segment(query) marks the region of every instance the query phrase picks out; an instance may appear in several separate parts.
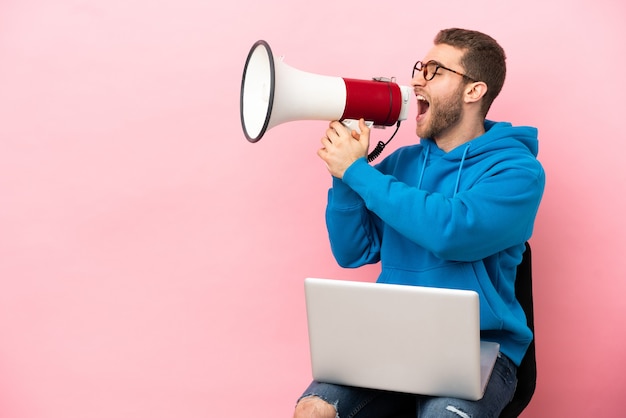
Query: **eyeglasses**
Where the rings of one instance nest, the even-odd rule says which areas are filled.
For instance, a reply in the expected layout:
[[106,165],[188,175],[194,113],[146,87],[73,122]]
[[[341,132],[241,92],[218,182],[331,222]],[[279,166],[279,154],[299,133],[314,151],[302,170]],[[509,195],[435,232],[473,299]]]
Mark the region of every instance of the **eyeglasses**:
[[437,73],[440,68],[454,73],[459,75],[473,82],[477,81],[470,77],[465,74],[461,73],[446,67],[436,61],[432,60],[424,64],[421,61],[417,61],[413,68],[412,74],[412,78],[415,78],[416,71],[421,71],[423,74],[425,80],[428,81],[432,80]]

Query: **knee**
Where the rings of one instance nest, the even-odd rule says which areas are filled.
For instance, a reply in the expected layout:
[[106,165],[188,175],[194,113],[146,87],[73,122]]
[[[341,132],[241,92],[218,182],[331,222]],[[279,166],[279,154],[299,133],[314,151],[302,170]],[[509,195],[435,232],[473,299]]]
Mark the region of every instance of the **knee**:
[[334,407],[317,396],[304,397],[297,403],[294,414],[294,418],[337,418],[337,413]]

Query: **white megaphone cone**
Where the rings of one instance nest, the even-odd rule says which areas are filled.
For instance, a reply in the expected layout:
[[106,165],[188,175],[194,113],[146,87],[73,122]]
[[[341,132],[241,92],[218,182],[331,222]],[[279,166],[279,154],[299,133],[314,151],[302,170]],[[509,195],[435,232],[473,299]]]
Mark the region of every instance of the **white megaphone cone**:
[[375,126],[391,126],[407,118],[411,88],[404,86],[400,86],[390,80],[358,80],[326,76],[300,71],[289,66],[280,59],[276,61],[267,42],[260,40],[255,43],[248,54],[243,73],[240,97],[240,113],[243,130],[246,137],[250,142],[258,142],[268,129],[286,122],[300,120],[357,120],[361,118]]

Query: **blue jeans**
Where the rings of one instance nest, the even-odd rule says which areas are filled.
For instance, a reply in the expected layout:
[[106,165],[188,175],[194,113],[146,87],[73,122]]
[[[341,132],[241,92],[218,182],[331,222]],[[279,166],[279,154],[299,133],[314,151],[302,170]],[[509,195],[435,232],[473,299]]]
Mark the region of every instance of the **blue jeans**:
[[452,398],[426,396],[376,390],[337,385],[313,381],[301,397],[317,396],[334,406],[337,411],[338,418],[379,418],[401,416],[424,418],[497,418],[504,407],[509,403],[513,396],[517,385],[517,368],[513,362],[505,356],[500,354],[497,360],[489,382],[482,399],[474,401]]

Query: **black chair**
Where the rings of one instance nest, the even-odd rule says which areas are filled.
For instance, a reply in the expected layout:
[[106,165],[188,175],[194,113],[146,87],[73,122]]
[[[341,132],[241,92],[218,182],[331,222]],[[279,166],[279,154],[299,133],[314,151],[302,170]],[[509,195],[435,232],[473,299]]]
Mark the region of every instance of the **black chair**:
[[[518,384],[513,398],[500,414],[499,418],[517,418],[529,403],[534,393],[536,385],[536,368],[535,339],[533,339],[524,357],[521,362],[517,372],[518,380]],[[529,328],[534,332],[534,311],[532,285],[532,260],[531,247],[527,241],[526,247],[521,264],[517,267],[515,290],[516,296],[525,312]],[[414,416],[403,414],[393,418],[411,418]]]
[[[518,385],[512,401],[507,405],[500,415],[500,418],[514,418],[519,416],[529,403],[534,393],[536,386],[536,379],[537,375],[536,364],[535,339],[533,339],[517,371],[518,379]],[[517,298],[525,311],[529,328],[535,333],[534,324],[534,310],[532,286],[532,258],[530,245],[526,242],[526,247],[521,264],[518,266],[517,271],[515,290]]]

